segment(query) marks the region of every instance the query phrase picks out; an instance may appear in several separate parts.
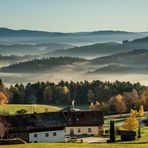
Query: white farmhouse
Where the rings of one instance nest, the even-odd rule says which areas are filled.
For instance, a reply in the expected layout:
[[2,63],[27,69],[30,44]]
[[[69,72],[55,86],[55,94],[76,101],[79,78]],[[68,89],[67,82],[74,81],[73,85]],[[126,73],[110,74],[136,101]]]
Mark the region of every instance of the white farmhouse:
[[103,130],[103,124],[104,122],[103,115],[102,111],[65,111],[64,113],[67,120],[68,124],[65,129],[65,135],[73,135],[78,136],[89,135],[93,136],[91,135],[100,136]]
[[39,113],[20,115],[6,115],[0,116],[0,123],[4,128],[2,129],[4,129],[2,138],[5,139],[21,138],[23,140],[27,142],[36,142],[34,143],[41,142],[64,142],[65,138],[65,135],[64,130],[67,123],[65,118],[62,112],[51,112],[47,113]]

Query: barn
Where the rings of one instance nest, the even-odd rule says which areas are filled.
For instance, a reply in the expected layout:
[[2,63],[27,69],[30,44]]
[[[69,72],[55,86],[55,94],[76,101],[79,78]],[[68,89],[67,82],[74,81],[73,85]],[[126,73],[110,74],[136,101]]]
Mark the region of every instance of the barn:
[[65,136],[64,130],[67,123],[65,117],[64,117],[62,112],[50,112],[46,113],[39,113],[20,115],[1,115],[0,118],[0,137],[4,139],[7,139],[20,138],[25,141],[28,142],[64,142]]

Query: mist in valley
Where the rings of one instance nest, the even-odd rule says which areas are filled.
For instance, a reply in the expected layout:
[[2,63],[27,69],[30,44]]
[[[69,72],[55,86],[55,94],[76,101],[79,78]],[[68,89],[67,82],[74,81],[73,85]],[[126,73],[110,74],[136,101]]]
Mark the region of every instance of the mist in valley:
[[[57,66],[50,67],[46,71],[32,72],[24,72],[18,73],[13,70],[13,73],[5,72],[0,72],[0,78],[8,87],[17,83],[21,83],[26,84],[30,82],[44,81],[48,81],[57,83],[62,80],[67,81],[85,81],[83,80],[91,81],[95,80],[108,81],[115,81],[117,80],[122,81],[139,82],[144,85],[148,85],[148,75],[143,73],[144,74],[134,73],[107,73],[109,72],[103,73],[92,73],[96,70],[111,63],[110,61],[106,64],[91,64],[88,61],[93,59],[117,53],[127,52],[129,47],[131,47],[131,50],[143,47],[144,48],[148,47],[147,43],[142,42],[137,44],[134,42],[130,42],[132,40],[139,38],[145,37],[147,34],[137,33],[129,33],[125,32],[123,33],[111,31],[112,32],[90,32],[88,33],[82,32],[70,34],[70,33],[63,36],[59,35],[60,36],[42,37],[4,37],[0,36],[0,56],[1,54],[0,63],[0,68],[6,66],[26,61],[30,61],[34,59],[40,59],[44,57],[48,57],[57,56],[55,57],[63,56],[67,56],[84,58],[88,60],[86,62],[82,62]],[[57,52],[57,55],[52,54],[52,51],[56,51],[61,50],[61,52],[69,51],[65,55],[59,54],[60,52]],[[101,50],[102,45],[94,45],[92,44],[107,43],[110,42],[109,44],[104,44],[105,48]],[[119,44],[124,40],[129,40],[124,44]],[[89,50],[85,45],[90,45]],[[84,46],[84,48],[76,48],[81,46]],[[93,72],[89,75],[88,72]],[[14,57],[9,55],[13,55],[17,57]],[[115,42],[117,43],[110,43]]]
[[[148,75],[146,74],[128,74],[120,73],[112,74],[108,73],[97,74],[93,74],[89,75],[87,74],[88,70],[88,69],[93,71],[94,69],[98,68],[98,67],[90,65],[86,62],[80,64],[68,65],[60,66],[51,70],[47,72],[33,73],[0,73],[0,77],[8,88],[10,85],[14,85],[17,83],[27,84],[27,83],[31,82],[31,83],[39,81],[42,82],[48,81],[56,83],[60,82],[62,80],[70,82],[71,81],[77,82],[78,81],[82,81],[86,80],[91,82],[91,81],[95,80],[108,81],[112,82],[117,80],[120,81],[130,81],[131,83],[140,82],[140,84],[148,86]],[[100,68],[102,67],[101,65]]]

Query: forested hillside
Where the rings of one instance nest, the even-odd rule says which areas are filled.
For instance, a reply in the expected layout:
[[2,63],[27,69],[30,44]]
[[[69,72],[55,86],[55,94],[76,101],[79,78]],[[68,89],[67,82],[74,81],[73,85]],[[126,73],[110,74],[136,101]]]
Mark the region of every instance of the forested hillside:
[[32,72],[30,73],[36,72],[40,73],[51,70],[51,69],[56,67],[59,66],[68,64],[72,64],[76,62],[83,62],[88,60],[81,58],[65,57],[50,57],[52,58],[48,57],[50,58],[35,59],[30,61],[24,62],[19,63],[11,65],[10,66],[1,68],[0,71],[5,72],[18,72],[22,73],[25,72],[23,73]]
[[[97,109],[99,110],[103,110],[105,114],[110,114],[124,112],[128,112],[131,108],[135,109],[139,109],[140,105],[144,106],[145,110],[148,110],[148,105],[147,107],[148,99],[148,88],[144,86],[142,86],[138,83],[133,84],[129,82],[122,82],[116,81],[112,83],[110,82],[104,82],[97,80],[98,81],[87,82],[89,81],[76,82],[70,81],[72,82],[60,81],[60,82],[56,84],[48,81],[46,82],[29,83],[25,86],[22,84],[16,84],[15,86],[11,86],[7,91],[4,87],[3,83],[1,83],[1,91],[8,96],[9,99],[4,103],[10,102],[8,103],[13,104],[35,104],[58,105],[67,106],[71,105],[72,100],[75,100],[75,105],[83,105],[88,106],[93,103],[94,104],[97,102],[99,105]],[[123,110],[121,110],[123,106],[124,106]]]

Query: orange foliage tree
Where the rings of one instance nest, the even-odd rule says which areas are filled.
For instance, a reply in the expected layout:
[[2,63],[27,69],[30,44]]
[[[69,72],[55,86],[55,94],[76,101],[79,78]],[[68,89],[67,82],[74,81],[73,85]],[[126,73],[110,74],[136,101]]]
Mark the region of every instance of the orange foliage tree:
[[66,86],[64,86],[63,89],[63,93],[65,94],[69,93],[69,88]]
[[4,93],[0,91],[0,105],[2,105],[8,103],[8,101],[7,97]]
[[8,99],[9,95],[8,90],[5,86],[1,80],[0,78],[0,105],[2,105],[8,103]]

